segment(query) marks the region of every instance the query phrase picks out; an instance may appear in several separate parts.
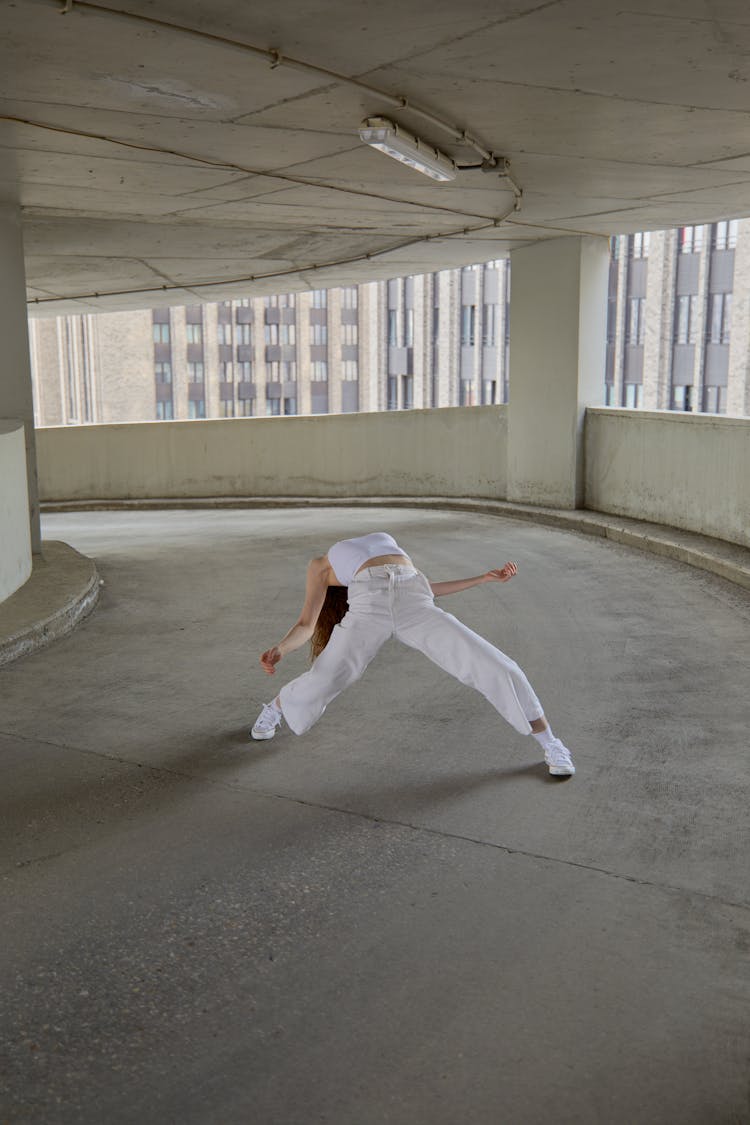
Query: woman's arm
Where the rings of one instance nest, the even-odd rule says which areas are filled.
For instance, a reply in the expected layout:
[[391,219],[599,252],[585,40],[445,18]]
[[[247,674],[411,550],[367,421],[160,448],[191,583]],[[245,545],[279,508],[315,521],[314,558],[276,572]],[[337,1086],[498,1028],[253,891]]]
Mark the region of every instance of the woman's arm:
[[270,675],[274,674],[276,664],[287,654],[301,647],[311,638],[330,583],[331,569],[327,556],[312,560],[308,566],[307,574],[305,602],[297,620],[280,642],[262,654],[260,661],[262,668]]
[[438,597],[459,592],[474,586],[494,581],[507,582],[517,573],[517,567],[515,563],[509,561],[503,568],[491,570],[481,575],[472,578],[435,583],[430,583],[434,597]]

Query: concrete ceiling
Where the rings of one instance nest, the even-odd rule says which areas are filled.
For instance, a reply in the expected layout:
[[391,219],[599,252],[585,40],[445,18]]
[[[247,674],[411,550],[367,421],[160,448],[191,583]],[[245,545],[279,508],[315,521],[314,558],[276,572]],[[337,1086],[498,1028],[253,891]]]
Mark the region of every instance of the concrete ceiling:
[[[602,0],[377,0],[286,0],[263,5],[231,0],[128,0],[117,16],[74,1],[65,15],[59,0],[5,0],[0,15],[0,191],[22,204],[31,311],[43,314],[183,303],[376,279],[502,257],[518,245],[571,232],[607,234],[750,215],[750,9],[738,0],[663,0],[632,8]],[[387,95],[399,95],[477,138],[483,148],[510,159],[513,178],[523,191],[519,210],[509,180],[478,169],[462,171],[453,183],[437,184],[360,143],[356,128],[365,115],[388,115],[464,164],[479,164],[479,154],[410,109],[394,109]],[[285,63],[285,56],[363,81],[372,91]],[[282,53],[281,65],[217,37]],[[181,25],[184,30],[130,18],[134,15]]]

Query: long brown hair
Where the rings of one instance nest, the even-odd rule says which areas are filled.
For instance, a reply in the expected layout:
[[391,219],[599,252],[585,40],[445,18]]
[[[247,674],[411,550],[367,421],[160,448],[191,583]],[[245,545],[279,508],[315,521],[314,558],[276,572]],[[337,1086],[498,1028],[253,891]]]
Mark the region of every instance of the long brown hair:
[[348,588],[344,586],[328,586],[324,603],[320,611],[310,643],[311,651],[311,663],[315,660],[327,645],[334,627],[342,620],[348,609],[348,603],[347,598]]

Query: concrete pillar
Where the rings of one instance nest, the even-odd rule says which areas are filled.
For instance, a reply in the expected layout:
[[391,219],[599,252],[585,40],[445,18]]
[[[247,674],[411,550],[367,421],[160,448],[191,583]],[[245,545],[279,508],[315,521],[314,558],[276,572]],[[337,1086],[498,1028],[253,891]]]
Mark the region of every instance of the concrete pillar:
[[603,404],[604,386],[609,249],[608,239],[594,236],[576,236],[550,240],[511,252],[509,432],[508,436],[508,500],[565,509],[584,505],[583,427],[585,407]]
[[34,427],[33,400],[27,317],[25,271],[21,228],[20,209],[16,203],[0,202],[0,338],[2,345],[0,356],[0,418],[21,420],[24,424],[27,466],[29,513],[32,550],[37,554],[41,549]]

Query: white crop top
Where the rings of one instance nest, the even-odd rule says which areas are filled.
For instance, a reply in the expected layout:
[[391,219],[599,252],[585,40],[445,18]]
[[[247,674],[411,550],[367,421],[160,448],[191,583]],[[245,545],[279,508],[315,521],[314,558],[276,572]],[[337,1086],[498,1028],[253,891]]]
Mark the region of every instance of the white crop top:
[[374,532],[369,534],[337,542],[328,550],[328,559],[339,582],[345,586],[349,585],[357,571],[370,559],[386,555],[400,555],[408,557],[390,534],[383,532]]

